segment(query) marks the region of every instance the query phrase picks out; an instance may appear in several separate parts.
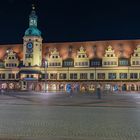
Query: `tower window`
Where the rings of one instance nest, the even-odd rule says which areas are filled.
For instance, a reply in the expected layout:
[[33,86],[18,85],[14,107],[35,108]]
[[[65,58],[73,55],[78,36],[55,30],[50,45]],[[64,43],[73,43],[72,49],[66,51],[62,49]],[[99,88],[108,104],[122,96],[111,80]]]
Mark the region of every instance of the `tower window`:
[[32,30],[29,30],[29,34],[32,34]]

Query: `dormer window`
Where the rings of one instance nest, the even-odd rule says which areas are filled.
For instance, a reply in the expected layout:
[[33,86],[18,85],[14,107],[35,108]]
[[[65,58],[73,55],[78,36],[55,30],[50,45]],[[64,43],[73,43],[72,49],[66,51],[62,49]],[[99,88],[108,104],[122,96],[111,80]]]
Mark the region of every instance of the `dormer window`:
[[83,58],[85,58],[85,55],[82,55]]
[[11,57],[8,58],[11,59]]

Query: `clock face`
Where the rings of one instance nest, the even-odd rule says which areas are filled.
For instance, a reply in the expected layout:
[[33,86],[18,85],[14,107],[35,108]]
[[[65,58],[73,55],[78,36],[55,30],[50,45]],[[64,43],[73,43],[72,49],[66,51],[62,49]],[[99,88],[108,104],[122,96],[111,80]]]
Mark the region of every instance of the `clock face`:
[[26,46],[27,50],[26,48],[27,52],[28,53],[32,53],[33,51],[33,43],[32,42],[28,42]]

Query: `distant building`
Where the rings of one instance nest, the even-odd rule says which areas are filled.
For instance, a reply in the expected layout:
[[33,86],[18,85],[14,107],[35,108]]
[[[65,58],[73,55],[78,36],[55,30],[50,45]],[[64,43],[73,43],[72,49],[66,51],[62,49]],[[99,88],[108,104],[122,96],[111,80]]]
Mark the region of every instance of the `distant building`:
[[42,43],[43,37],[42,39],[41,32],[37,27],[37,23],[38,19],[34,7],[33,8],[29,17],[29,28],[25,32],[23,39],[23,44],[7,45],[0,45],[0,88],[8,90],[28,90],[43,91],[50,90],[48,91],[58,90],[65,91],[67,84],[71,85],[72,89],[76,91],[80,90],[93,91],[97,85],[97,83],[101,83],[102,87],[106,90],[115,91],[140,91],[140,40],[128,40],[100,41],[78,42],[56,43]]

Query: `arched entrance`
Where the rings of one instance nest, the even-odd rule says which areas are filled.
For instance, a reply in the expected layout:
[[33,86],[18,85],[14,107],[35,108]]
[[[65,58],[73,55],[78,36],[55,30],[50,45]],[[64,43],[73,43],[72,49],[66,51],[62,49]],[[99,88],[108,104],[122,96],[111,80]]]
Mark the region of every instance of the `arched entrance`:
[[2,83],[1,88],[3,89],[7,89],[8,87],[7,83]]
[[42,89],[40,84],[37,84],[35,88],[35,91],[41,91]]
[[59,85],[59,90],[62,91],[64,90],[65,86],[66,85],[62,83],[60,84]]
[[15,89],[18,90],[21,88],[21,85],[18,83],[15,84]]
[[35,86],[34,83],[32,83],[28,85],[28,90],[35,90]]
[[87,91],[87,85],[86,84],[82,84],[81,87],[81,91]]
[[135,91],[135,85],[133,84],[131,84],[131,91]]
[[95,91],[95,85],[91,84],[90,84],[88,88],[90,92],[91,91]]
[[80,90],[80,86],[77,82],[75,85],[74,83],[74,91],[77,92]]
[[113,87],[113,91],[118,91],[119,89],[118,85],[114,85]]
[[126,84],[123,84],[122,87],[122,91],[126,91],[127,89],[127,88]]
[[52,91],[56,91],[57,87],[56,84],[50,84],[49,86],[49,90]]
[[14,83],[9,83],[8,88],[12,90],[14,89]]

